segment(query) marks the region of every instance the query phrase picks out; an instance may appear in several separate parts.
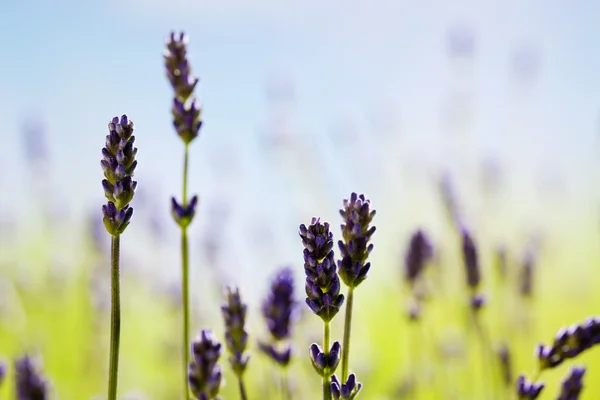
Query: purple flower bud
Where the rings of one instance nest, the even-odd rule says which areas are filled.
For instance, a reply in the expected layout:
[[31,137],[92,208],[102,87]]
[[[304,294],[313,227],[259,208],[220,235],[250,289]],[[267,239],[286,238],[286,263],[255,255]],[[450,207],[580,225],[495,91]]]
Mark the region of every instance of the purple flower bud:
[[44,378],[40,374],[40,360],[35,360],[28,355],[24,355],[23,357],[16,359],[14,365],[15,369],[16,391],[17,400],[45,400],[49,398],[48,391],[48,384]]
[[426,235],[422,230],[418,230],[411,238],[405,257],[405,279],[412,287],[423,271],[426,264],[431,258],[433,255],[433,248],[429,240]]
[[350,374],[346,382],[342,384],[335,375],[332,376],[331,381],[331,390],[334,400],[353,400],[358,394],[362,388],[362,383],[357,382],[355,374]]
[[528,380],[525,376],[521,375],[517,380],[517,384],[516,384],[518,400],[533,400],[537,399],[544,387],[544,383],[533,383]]
[[575,400],[579,399],[581,392],[583,388],[583,376],[585,375],[586,369],[580,366],[573,366],[568,376],[562,381],[561,391],[557,400]]
[[172,205],[171,209],[172,215],[174,219],[180,227],[184,228],[188,226],[192,221],[195,215],[196,210],[198,202],[198,196],[195,194],[187,205],[180,205],[173,196],[171,200]]

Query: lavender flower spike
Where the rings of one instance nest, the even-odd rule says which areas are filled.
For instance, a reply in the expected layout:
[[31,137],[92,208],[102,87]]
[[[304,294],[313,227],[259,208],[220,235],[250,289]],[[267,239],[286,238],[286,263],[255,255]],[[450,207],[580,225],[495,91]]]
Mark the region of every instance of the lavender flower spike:
[[340,282],[335,265],[333,247],[333,235],[329,230],[330,226],[327,222],[321,223],[319,218],[312,218],[310,226],[300,225],[299,232],[304,248],[304,267],[306,275],[306,302],[310,309],[325,322],[330,322],[338,312],[344,301],[344,297],[340,292]]
[[525,376],[521,375],[517,380],[516,388],[517,392],[517,400],[534,400],[538,398],[544,387],[544,383],[534,383],[529,381]]
[[368,243],[377,228],[369,226],[377,211],[370,209],[370,202],[361,194],[352,193],[349,199],[344,200],[344,207],[339,213],[345,221],[341,226],[344,241],[339,241],[338,245],[343,258],[338,262],[339,274],[346,286],[354,288],[358,286],[365,278],[370,268],[370,263],[366,262],[368,256],[373,249],[373,244]]
[[27,355],[24,356],[15,360],[16,396],[17,400],[45,400],[49,398],[48,391],[48,384],[41,375],[39,361],[33,359]]
[[103,158],[100,163],[104,173],[105,179],[101,180],[108,203],[102,207],[104,218],[104,224],[108,232],[113,236],[122,234],[130,222],[133,212],[129,204],[133,198],[137,182],[132,180],[137,163],[135,159],[138,150],[134,146],[135,137],[133,136],[134,124],[124,114],[120,119],[116,116],[108,123],[109,133],[106,139],[106,144],[102,151]]
[[192,393],[197,400],[213,400],[218,399],[218,395],[222,382],[222,372],[218,362],[222,352],[222,345],[217,341],[215,336],[211,330],[203,330],[197,338],[192,342],[191,349],[192,360],[189,365],[188,370],[188,379]]
[[557,400],[578,400],[581,392],[583,388],[583,376],[585,375],[586,369],[580,366],[574,366],[571,370],[569,375],[563,380],[560,394]]
[[164,55],[167,79],[168,78],[175,93],[172,109],[175,129],[182,140],[187,145],[193,141],[198,135],[202,125],[201,114],[201,110],[195,100],[190,98],[198,82],[198,78],[192,76],[187,54],[188,37],[182,32],[177,34],[172,32],[167,41],[167,49]]
[[245,329],[245,323],[247,311],[247,306],[243,303],[238,289],[227,288],[227,304],[222,307],[222,312],[225,324],[225,334],[227,349],[231,355],[229,359],[232,368],[238,379],[242,400],[246,399],[246,393],[242,378],[249,361],[249,356],[245,353],[248,341],[248,335]]
[[282,343],[290,338],[292,321],[295,307],[293,271],[289,268],[284,268],[280,270],[272,281],[270,293],[263,303],[262,311],[271,335],[271,343],[260,343],[259,345],[261,350],[277,363],[284,367],[289,364],[291,357],[291,346],[287,343]]
[[303,223],[299,228],[299,232],[304,248],[304,269],[307,277],[305,287],[307,297],[306,302],[310,309],[324,321],[324,338],[323,349],[313,342],[310,348],[310,358],[313,366],[322,379],[323,399],[328,400],[332,398],[330,378],[339,364],[341,346],[336,340],[330,348],[330,322],[338,312],[344,301],[344,297],[340,292],[340,282],[335,265],[333,247],[333,235],[329,230],[329,224],[320,222],[319,218],[312,218],[311,223],[307,228]]

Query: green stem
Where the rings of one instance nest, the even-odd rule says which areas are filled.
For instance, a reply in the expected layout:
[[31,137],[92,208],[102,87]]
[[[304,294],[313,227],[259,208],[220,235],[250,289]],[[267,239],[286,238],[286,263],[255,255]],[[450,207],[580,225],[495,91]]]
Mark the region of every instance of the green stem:
[[345,318],[343,341],[342,360],[342,377],[341,382],[345,383],[348,377],[349,352],[350,346],[351,323],[352,321],[353,299],[353,287],[349,287],[346,301]]
[[[184,399],[189,399],[189,383],[187,377],[187,373],[189,361],[189,355],[188,346],[190,345],[189,334],[189,253],[188,244],[187,227],[182,227],[181,232],[182,284],[182,289],[183,325],[182,329],[183,333],[182,341],[183,363],[184,393]],[[184,155],[183,180],[183,197],[182,202],[185,207],[187,204],[187,188],[188,166],[188,146],[186,143]]]
[[117,400],[118,365],[120,334],[120,297],[119,266],[120,244],[120,236],[116,235],[111,237],[111,322],[110,345],[109,373],[108,394],[108,400]]
[[[330,347],[330,322],[324,322],[324,353],[329,357]],[[331,397],[330,376],[328,372],[323,378],[323,400],[331,400],[332,396]]]
[[243,380],[241,376],[239,376],[238,379],[239,388],[240,392],[240,396],[242,400],[247,400],[247,398],[245,386],[243,382]]
[[281,378],[281,396],[282,400],[290,400],[291,396],[288,379],[287,367],[283,367],[282,369]]
[[[490,399],[494,399],[496,391],[495,388],[496,377],[494,365],[495,366],[494,361],[489,353],[493,352],[490,338],[480,320],[480,317],[477,310],[472,310],[474,323],[481,346],[483,367],[482,371],[483,375],[483,386],[486,387],[486,391],[491,391]],[[489,367],[492,371],[487,371]]]

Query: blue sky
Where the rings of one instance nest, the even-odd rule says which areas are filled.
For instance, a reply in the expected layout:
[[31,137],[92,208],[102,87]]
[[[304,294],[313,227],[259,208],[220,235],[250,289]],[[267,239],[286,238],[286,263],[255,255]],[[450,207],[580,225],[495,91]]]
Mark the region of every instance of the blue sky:
[[[468,174],[477,172],[486,156],[499,160],[513,179],[513,193],[522,194],[547,171],[582,198],[596,178],[600,95],[600,59],[598,55],[600,2],[590,1],[475,1],[309,0],[298,2],[231,0],[208,2],[185,0],[129,0],[97,2],[0,1],[0,43],[3,53],[0,77],[1,148],[0,203],[9,214],[23,215],[23,207],[15,206],[30,195],[19,130],[23,120],[38,115],[45,121],[52,162],[49,172],[53,189],[75,216],[102,202],[99,160],[107,123],[112,116],[126,113],[135,121],[140,152],[138,179],[148,194],[160,191],[160,205],[166,207],[169,193],[179,193],[182,146],[172,131],[169,112],[171,92],[164,76],[162,58],[165,37],[171,29],[183,29],[190,35],[190,56],[194,72],[201,78],[199,95],[204,106],[205,124],[199,140],[192,146],[191,189],[202,193],[201,200],[208,206],[226,197],[239,209],[232,216],[252,225],[270,217],[260,206],[295,203],[299,211],[291,217],[280,207],[268,207],[268,212],[295,223],[297,216],[327,212],[352,190],[366,190],[383,202],[387,186],[363,171],[385,171],[394,178],[394,168],[403,165],[404,190],[418,180],[423,165],[456,168]],[[532,47],[540,60],[540,73],[530,85],[516,85],[510,69],[513,52]],[[450,62],[447,50],[448,31],[465,26],[473,33],[476,48],[472,59]],[[444,107],[455,105],[460,94],[474,116],[455,136],[441,117]],[[266,151],[270,131],[281,135],[281,126],[291,137],[292,149],[275,156]],[[274,82],[293,94],[285,101],[270,104],[264,92]],[[539,198],[532,195],[522,202],[523,213],[531,212]],[[324,169],[335,178],[328,184],[317,180]],[[290,183],[296,175],[309,182],[300,187]],[[296,154],[304,168],[298,169],[290,154]],[[241,239],[249,232],[233,232]],[[344,141],[335,146],[331,137]]]

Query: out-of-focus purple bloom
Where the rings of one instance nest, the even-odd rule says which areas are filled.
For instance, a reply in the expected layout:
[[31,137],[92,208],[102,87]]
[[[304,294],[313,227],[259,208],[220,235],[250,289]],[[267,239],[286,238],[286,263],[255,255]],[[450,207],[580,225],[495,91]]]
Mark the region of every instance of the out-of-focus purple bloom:
[[533,400],[537,399],[544,387],[544,383],[534,383],[529,381],[525,376],[522,375],[517,379],[516,388],[518,400]]
[[467,282],[468,285],[471,289],[476,290],[481,282],[481,275],[479,262],[477,248],[470,233],[465,229],[462,233],[462,248],[463,260],[465,267]]
[[567,329],[561,329],[557,334],[552,345],[546,345],[540,344],[537,349],[537,356],[540,370],[553,368],[561,364],[565,360],[574,358],[586,350],[596,345],[600,344],[600,318],[590,318],[583,323],[574,325]]
[[578,400],[581,392],[583,388],[583,376],[585,375],[586,369],[580,366],[574,366],[571,370],[568,376],[562,381],[561,391],[557,400]]
[[218,362],[222,352],[222,346],[217,340],[214,334],[211,330],[203,330],[197,338],[192,342],[191,349],[192,360],[188,369],[188,380],[190,384],[191,391],[197,400],[209,400],[216,399],[220,390],[222,381],[222,372]]
[[7,369],[6,365],[4,362],[0,361],[0,386],[1,386],[3,382],[6,375]]
[[512,361],[510,350],[507,344],[503,343],[498,350],[497,354],[499,359],[502,374],[504,383],[508,386],[512,385],[513,380]]
[[294,286],[293,271],[289,268],[283,268],[277,273],[272,282],[270,291],[263,303],[262,311],[272,338],[271,343],[260,343],[259,346],[261,350],[279,364],[285,366],[289,363],[291,356],[291,346],[287,343],[283,344],[277,343],[290,338],[292,319],[294,314],[296,303],[294,299]]
[[365,279],[370,267],[370,263],[366,261],[373,248],[373,244],[369,242],[376,229],[374,226],[370,226],[376,211],[370,209],[370,201],[366,199],[364,195],[359,195],[352,193],[349,199],[344,199],[344,207],[339,213],[345,221],[341,226],[344,241],[338,241],[338,246],[340,250],[342,258],[338,263],[339,275],[344,282],[349,287],[356,287]]
[[48,399],[48,383],[41,375],[39,361],[32,358],[28,355],[23,355],[25,356],[16,359],[14,364],[15,368],[15,379],[17,400],[44,400]]
[[471,28],[465,25],[457,26],[449,30],[447,34],[448,52],[451,57],[470,57],[474,55],[476,51],[476,38],[474,33]]
[[229,360],[234,371],[238,377],[242,376],[247,366],[250,357],[245,352],[248,341],[248,335],[245,329],[245,323],[247,311],[247,306],[242,302],[239,289],[227,288],[226,297],[227,295],[227,303],[221,309],[225,324],[225,335],[227,348],[231,356]]
[[404,264],[405,279],[410,286],[413,286],[416,281],[423,271],[426,264],[433,256],[433,248],[430,241],[426,235],[422,230],[417,230],[412,236],[407,249]]

